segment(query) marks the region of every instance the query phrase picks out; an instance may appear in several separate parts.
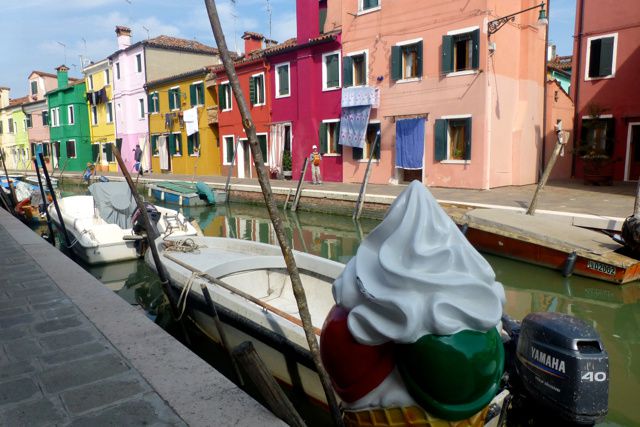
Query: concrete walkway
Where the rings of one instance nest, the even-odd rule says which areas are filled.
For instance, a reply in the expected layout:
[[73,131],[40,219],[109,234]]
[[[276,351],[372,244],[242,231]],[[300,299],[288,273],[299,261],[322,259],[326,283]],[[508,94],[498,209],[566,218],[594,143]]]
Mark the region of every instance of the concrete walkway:
[[0,209],[0,344],[0,426],[43,426],[47,425],[94,426],[116,425],[267,426],[284,424],[258,403],[152,322],[141,312],[131,306],[5,211]]

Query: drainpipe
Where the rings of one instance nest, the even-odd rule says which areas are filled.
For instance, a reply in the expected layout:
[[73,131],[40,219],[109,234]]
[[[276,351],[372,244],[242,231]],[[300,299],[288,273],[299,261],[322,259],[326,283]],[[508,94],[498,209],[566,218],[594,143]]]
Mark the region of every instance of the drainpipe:
[[[546,153],[546,137],[547,115],[547,78],[548,56],[549,30],[549,25],[547,25],[545,31],[544,57],[543,82],[543,107],[542,130],[542,142],[541,165],[538,172],[538,181],[540,180],[544,170]],[[551,0],[547,0],[547,19],[550,19],[550,6]]]
[[581,58],[582,39],[584,20],[584,0],[580,0],[579,5],[578,30],[576,35],[577,39],[577,52],[573,52],[577,55],[576,60],[576,67],[572,71],[572,73],[575,77],[575,83],[573,88],[574,98],[574,148],[572,157],[571,176],[574,177],[576,170],[576,152],[575,147],[581,137],[581,129],[578,125],[579,111],[578,112],[580,88],[581,76]]

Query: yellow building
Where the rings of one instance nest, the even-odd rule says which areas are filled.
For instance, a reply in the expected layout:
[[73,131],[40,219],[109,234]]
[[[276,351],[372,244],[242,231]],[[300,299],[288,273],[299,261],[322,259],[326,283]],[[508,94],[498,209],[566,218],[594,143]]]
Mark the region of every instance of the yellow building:
[[108,58],[83,68],[84,76],[85,74],[90,135],[92,147],[92,162],[96,164],[97,170],[106,171],[117,171],[117,164],[112,149],[112,144],[116,143],[115,122],[115,111],[112,99],[112,77],[110,73],[110,66]]
[[[148,97],[149,123],[149,132],[152,152],[151,167],[153,172],[192,175],[221,175],[221,161],[217,121],[217,100],[215,96],[214,81],[205,67],[193,71],[147,83],[146,88]],[[197,132],[187,136],[189,110],[193,111],[196,108],[197,122]]]

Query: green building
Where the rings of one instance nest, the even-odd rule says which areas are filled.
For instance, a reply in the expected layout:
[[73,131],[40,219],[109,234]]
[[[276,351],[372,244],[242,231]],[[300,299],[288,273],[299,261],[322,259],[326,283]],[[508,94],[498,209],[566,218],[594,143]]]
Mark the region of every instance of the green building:
[[92,161],[92,151],[91,146],[85,84],[84,80],[76,80],[69,83],[68,68],[63,65],[57,69],[58,88],[46,93],[49,112],[50,136],[53,146],[53,155],[57,157],[57,164],[60,169],[72,171],[84,171],[87,163]]

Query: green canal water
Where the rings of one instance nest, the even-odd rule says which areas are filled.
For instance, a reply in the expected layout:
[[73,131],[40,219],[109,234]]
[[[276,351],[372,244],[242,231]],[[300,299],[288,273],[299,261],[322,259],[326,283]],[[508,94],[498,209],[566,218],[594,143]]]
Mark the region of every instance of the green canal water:
[[[640,284],[615,285],[579,277],[563,278],[559,272],[485,254],[485,258],[489,261],[506,290],[507,302],[505,310],[512,318],[521,319],[529,313],[546,311],[571,314],[588,322],[599,332],[609,356],[610,374],[609,413],[603,425],[618,426],[640,426]],[[303,212],[297,214],[286,211],[284,223],[287,237],[294,249],[345,263],[355,254],[360,242],[379,222],[374,220],[364,220],[356,224],[349,217]],[[172,323],[156,276],[142,261],[133,261],[118,264],[84,268],[132,304],[141,306],[150,318],[169,330],[175,327]],[[236,203],[210,208],[183,208],[184,215],[197,221],[206,236],[230,237],[277,244],[266,209],[259,206]],[[232,372],[223,356],[192,336],[191,343],[195,350],[223,372]],[[63,194],[82,193],[86,187],[65,186]]]

